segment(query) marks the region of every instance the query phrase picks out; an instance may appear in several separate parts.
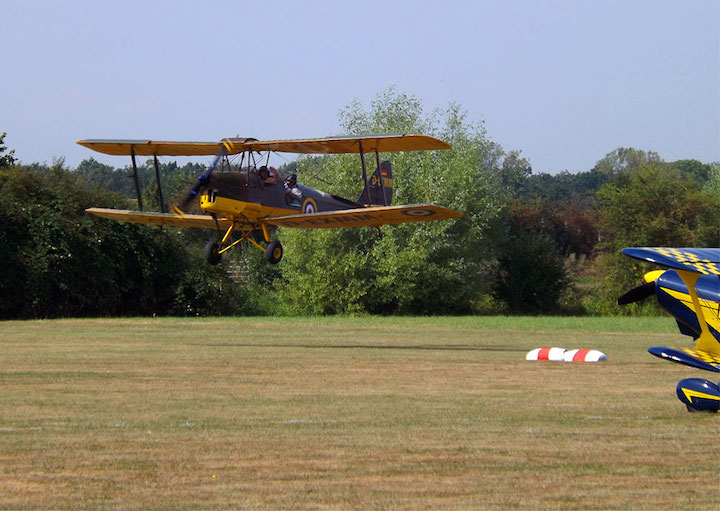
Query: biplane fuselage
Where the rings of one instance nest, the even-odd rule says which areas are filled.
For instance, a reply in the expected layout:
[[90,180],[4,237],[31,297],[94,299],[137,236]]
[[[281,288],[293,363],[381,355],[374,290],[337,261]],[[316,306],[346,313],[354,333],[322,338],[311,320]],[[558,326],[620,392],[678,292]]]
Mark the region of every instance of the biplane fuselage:
[[[702,334],[702,326],[693,306],[692,298],[688,289],[676,270],[666,270],[657,279],[655,293],[658,303],[670,314],[676,319],[680,332],[696,339]],[[720,319],[719,315],[720,297],[720,277],[713,275],[700,275],[695,284],[695,289],[709,333],[715,339],[720,339]]]
[[206,192],[200,195],[200,206],[203,211],[223,217],[244,217],[251,222],[255,222],[264,217],[345,210],[364,207],[361,204],[328,194],[305,185],[296,184],[292,193],[281,179],[277,178],[262,179],[257,172],[222,172],[212,174]]

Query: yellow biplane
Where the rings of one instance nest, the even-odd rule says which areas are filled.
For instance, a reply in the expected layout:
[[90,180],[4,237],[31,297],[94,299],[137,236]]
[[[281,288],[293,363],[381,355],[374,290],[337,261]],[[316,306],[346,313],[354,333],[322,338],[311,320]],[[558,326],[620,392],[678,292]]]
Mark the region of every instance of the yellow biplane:
[[[329,228],[375,226],[413,222],[459,218],[462,214],[441,206],[430,204],[392,205],[393,180],[390,161],[380,161],[380,153],[388,152],[450,149],[449,144],[435,138],[414,134],[389,134],[294,140],[261,141],[250,138],[227,138],[217,142],[172,142],[141,140],[81,140],[78,144],[105,154],[131,156],[140,211],[88,208],[88,213],[118,221],[163,226],[202,228],[217,230],[219,239],[208,242],[205,248],[205,257],[210,264],[219,264],[222,254],[244,240],[264,251],[268,263],[277,264],[283,256],[283,247],[272,236],[276,227],[305,228]],[[281,177],[275,168],[267,166],[271,152],[306,154],[359,154],[364,188],[356,201],[323,192],[297,182],[295,174]],[[165,209],[157,157],[162,156],[216,156],[206,173],[201,174],[182,202],[169,213]],[[136,156],[153,156],[162,212],[144,212],[137,172]],[[182,211],[197,197],[205,214],[186,214]],[[375,171],[368,176],[365,153],[375,153]],[[231,171],[229,158],[233,155],[240,155],[239,171]]]

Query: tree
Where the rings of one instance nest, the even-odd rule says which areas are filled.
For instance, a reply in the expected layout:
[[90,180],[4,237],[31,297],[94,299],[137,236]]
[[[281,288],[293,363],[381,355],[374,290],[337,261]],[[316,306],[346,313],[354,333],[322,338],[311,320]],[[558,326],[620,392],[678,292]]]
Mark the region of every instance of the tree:
[[694,159],[687,159],[673,162],[669,165],[678,170],[683,178],[694,181],[701,185],[703,185],[711,179],[713,172],[713,164],[706,164]]
[[92,158],[82,160],[74,171],[74,175],[83,186],[90,188],[98,188],[109,191],[123,194],[129,197],[135,198],[135,190],[132,178],[132,174],[125,171],[116,169],[112,166],[101,163]]
[[[626,246],[716,247],[720,245],[720,194],[714,193],[694,179],[687,179],[674,167],[657,160],[640,164],[636,167],[626,169],[614,182],[604,185],[598,193],[600,224],[602,241],[601,248],[607,255],[604,269],[605,281],[603,296],[607,312],[618,312],[613,302],[622,292],[636,285],[640,274],[648,269],[636,262],[622,256],[619,251]],[[634,307],[619,309],[627,313]]]
[[520,234],[511,235],[504,244],[504,250],[499,259],[499,277],[495,288],[498,298],[506,303],[510,312],[519,314],[536,313],[547,313],[556,314],[560,311],[559,300],[569,281],[564,265],[564,260],[551,236],[544,232],[524,232]]
[[510,151],[505,157],[502,164],[501,173],[502,184],[514,192],[518,191],[522,185],[529,177],[532,173],[532,168],[528,160],[520,156],[520,151]]
[[507,213],[506,234],[500,246],[498,277],[495,287],[496,297],[506,303],[511,313],[557,313],[561,311],[560,299],[564,290],[571,283],[565,267],[565,262],[570,254],[574,254],[577,260],[583,254],[587,258],[592,256],[597,237],[592,221],[588,213],[578,210],[573,204],[555,205],[546,200],[519,201],[511,205]]
[[[495,257],[495,241],[500,213],[506,201],[501,181],[502,149],[487,139],[483,126],[469,123],[458,105],[452,105],[445,111],[424,116],[420,100],[388,89],[378,95],[367,111],[356,101],[340,112],[343,131],[354,134],[398,132],[422,133],[441,138],[453,146],[447,151],[396,153],[393,157],[394,203],[437,203],[462,212],[463,218],[456,220],[387,226],[376,229],[367,228],[307,231],[280,230],[286,256],[283,266],[282,300],[291,312],[320,314],[357,312],[388,314],[443,314],[472,312],[478,300],[492,292],[489,280],[482,277]],[[321,170],[322,179],[334,184],[333,193],[355,199],[361,190],[356,154],[306,159],[298,162],[299,174],[312,175]]]
[[594,209],[595,194],[603,184],[612,180],[613,176],[595,169],[589,171],[573,173],[565,171],[552,175],[547,173],[531,174],[521,179],[515,187],[515,194],[517,198],[529,200],[538,199],[548,200],[553,203],[571,203],[584,210]]
[[0,135],[0,168],[13,166],[17,160],[14,157],[14,150],[11,150],[5,154],[4,154],[7,150],[6,146],[3,145],[6,134],[4,131]]
[[651,151],[645,151],[633,148],[629,148],[619,147],[608,154],[595,165],[594,170],[611,177],[615,177],[625,171],[632,172],[645,164],[658,163],[663,162],[658,153]]
[[541,233],[549,236],[557,248],[560,256],[564,259],[572,255],[577,259],[583,256],[591,259],[594,255],[594,250],[598,240],[598,234],[595,215],[592,211],[580,209],[574,203],[561,203],[557,204],[547,200],[538,199],[531,201],[517,201],[511,205],[508,211],[508,228],[509,236],[521,238],[524,234]]

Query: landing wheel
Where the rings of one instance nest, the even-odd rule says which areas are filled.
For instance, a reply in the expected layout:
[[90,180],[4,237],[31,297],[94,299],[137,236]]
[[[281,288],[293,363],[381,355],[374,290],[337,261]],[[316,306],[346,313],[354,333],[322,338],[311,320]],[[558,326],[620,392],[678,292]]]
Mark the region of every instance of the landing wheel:
[[271,264],[276,264],[282,259],[283,253],[283,249],[281,243],[278,241],[272,241],[267,244],[265,252],[266,260]]
[[208,263],[212,265],[216,265],[222,260],[222,255],[218,253],[219,245],[217,241],[210,241],[205,245],[204,252],[205,257]]

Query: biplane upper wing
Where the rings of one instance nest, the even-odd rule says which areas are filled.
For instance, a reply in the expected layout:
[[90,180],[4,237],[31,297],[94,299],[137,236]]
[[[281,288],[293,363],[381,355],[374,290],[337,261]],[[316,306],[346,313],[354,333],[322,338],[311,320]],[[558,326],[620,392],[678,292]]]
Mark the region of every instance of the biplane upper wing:
[[363,152],[377,151],[382,152],[433,150],[449,149],[450,145],[436,138],[417,134],[377,134],[373,135],[349,136],[308,139],[263,141],[245,138],[227,138],[217,142],[182,142],[164,141],[95,139],[81,140],[76,143],[95,151],[111,155],[166,156],[214,156],[224,146],[228,154],[236,154],[247,151],[268,151],[304,154],[338,154],[359,153],[361,146]]
[[443,141],[432,137],[416,134],[384,134],[380,135],[347,136],[312,139],[266,141],[251,141],[235,143],[233,139],[225,139],[232,147],[231,152],[236,152],[237,148],[241,150],[285,152],[303,154],[348,154],[359,153],[362,146],[362,152],[386,152],[436,150],[449,149],[451,146]]
[[720,248],[675,248],[653,247],[630,247],[622,250],[623,254],[633,258],[646,261],[677,270],[683,270],[696,273],[705,274],[720,275]]
[[431,204],[381,206],[324,212],[267,217],[265,221],[270,224],[286,227],[297,228],[329,228],[375,226],[413,222],[448,219],[462,217],[461,213],[439,206]]
[[133,154],[140,156],[159,156],[163,155],[172,156],[215,156],[223,145],[221,142],[179,142],[167,141],[133,140],[93,139],[76,141],[78,144],[98,152],[111,155],[121,155],[129,156]]
[[217,222],[209,215],[185,215],[149,212],[145,212],[99,208],[87,208],[86,212],[94,215],[113,220],[123,222],[163,226],[201,228],[207,229],[228,228],[232,222],[224,218],[218,218]]

